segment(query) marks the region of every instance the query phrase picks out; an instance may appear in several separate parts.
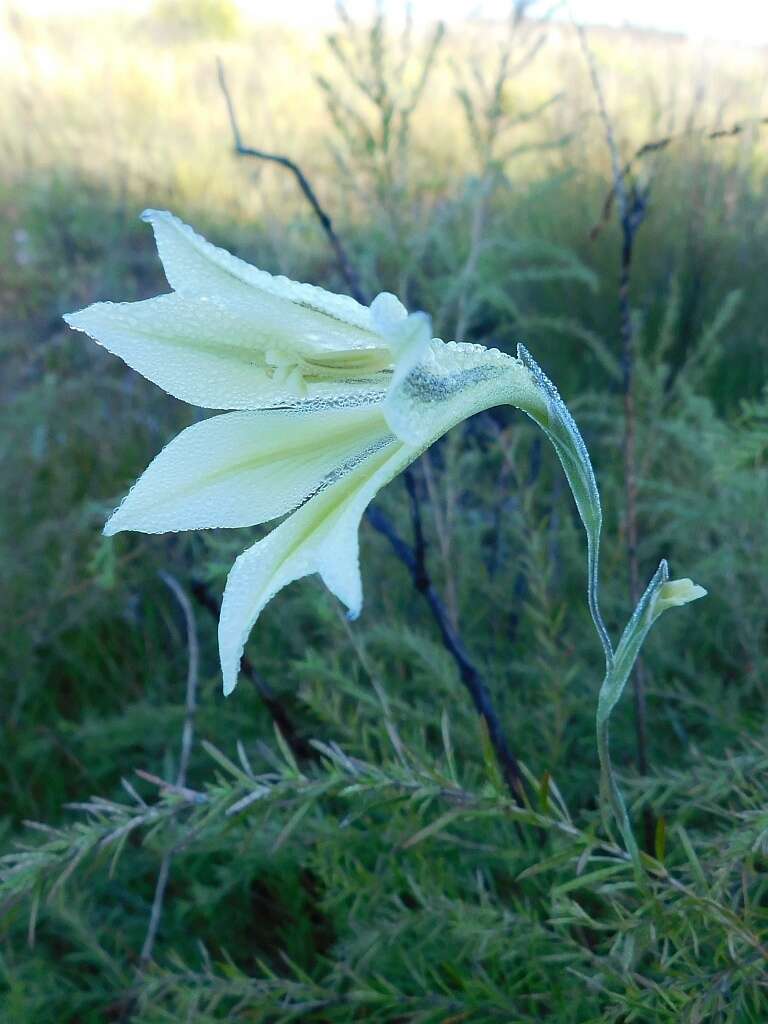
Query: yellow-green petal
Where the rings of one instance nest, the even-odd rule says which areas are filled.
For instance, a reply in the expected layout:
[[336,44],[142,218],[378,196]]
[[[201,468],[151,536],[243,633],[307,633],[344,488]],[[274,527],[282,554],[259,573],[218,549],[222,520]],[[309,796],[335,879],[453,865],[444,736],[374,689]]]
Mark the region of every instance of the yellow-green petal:
[[[245,314],[241,308],[217,296],[192,298],[173,293],[134,303],[98,303],[64,318],[72,328],[83,331],[133,368],[178,399],[206,409],[246,409],[295,406],[301,399],[313,399],[326,404],[343,403],[347,395],[362,401],[374,401],[388,385],[388,374],[370,375],[356,363],[371,363],[367,353],[328,353],[326,366],[318,357],[316,368],[295,354],[292,358],[274,347],[276,341],[255,314]],[[301,390],[291,383],[284,367],[303,367]],[[282,365],[275,353],[282,352]]]
[[262,609],[277,592],[290,583],[313,573],[319,573],[327,587],[348,607],[351,618],[358,614],[362,605],[362,588],[359,566],[358,529],[363,512],[378,491],[411,462],[418,452],[392,438],[339,482],[315,496],[268,535],[238,557],[229,575],[222,604],[219,626],[219,647],[226,695],[235,688],[245,642]]
[[242,527],[262,523],[291,511],[310,495],[339,478],[390,434],[378,407],[366,407],[313,413],[280,411],[234,412],[213,417],[188,427],[161,451],[134,486],[105,526],[107,536],[125,530],[154,533],[215,527]]
[[73,328],[85,332],[126,363],[176,397],[205,408],[226,409],[289,407],[298,399],[338,403],[347,395],[366,396],[387,389],[395,357],[373,319],[370,309],[350,298],[263,272],[210,243],[169,213],[148,210],[144,217],[152,224],[172,293],[137,303],[98,303],[64,318]]
[[351,328],[363,333],[371,331],[370,309],[349,296],[332,293],[313,285],[299,283],[282,276],[275,276],[257,268],[219,247],[215,246],[170,212],[148,209],[142,215],[142,219],[151,224],[167,280],[174,291],[187,295],[200,296],[220,291],[232,296],[251,296],[254,302],[261,296],[263,301],[275,300],[275,308],[288,309],[292,306],[321,314],[338,324],[341,332]]
[[390,364],[391,357],[372,318],[371,310],[351,297],[330,292],[317,286],[296,282],[283,276],[274,276],[213,245],[178,218],[166,211],[148,210],[141,216],[152,225],[160,255],[169,284],[178,294],[215,303],[216,307],[237,311],[250,326],[256,348],[263,346],[311,359],[318,365],[327,359],[332,366],[351,350],[362,372],[377,372]]
[[689,578],[681,578],[681,579],[665,581],[659,589],[651,609],[651,615],[654,620],[664,611],[673,607],[680,607],[699,599],[707,595],[707,590],[694,582]]

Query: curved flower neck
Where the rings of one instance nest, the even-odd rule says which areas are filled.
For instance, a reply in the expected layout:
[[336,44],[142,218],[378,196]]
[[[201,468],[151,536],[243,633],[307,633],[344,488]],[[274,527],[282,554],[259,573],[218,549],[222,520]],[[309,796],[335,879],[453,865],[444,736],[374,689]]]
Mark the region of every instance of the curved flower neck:
[[495,349],[468,343],[444,342],[438,339],[432,339],[417,364],[399,384],[394,382],[384,402],[384,412],[391,430],[406,443],[419,446],[425,445],[460,421],[478,412],[496,405],[509,404],[521,409],[538,420],[546,422],[548,415],[547,400],[531,372],[520,359]]

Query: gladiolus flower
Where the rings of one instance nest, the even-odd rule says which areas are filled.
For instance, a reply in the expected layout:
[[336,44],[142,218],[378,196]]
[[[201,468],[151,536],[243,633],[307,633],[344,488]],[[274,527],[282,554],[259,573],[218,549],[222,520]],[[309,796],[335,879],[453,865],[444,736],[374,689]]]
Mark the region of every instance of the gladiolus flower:
[[204,408],[232,410],[187,427],[160,452],[107,522],[105,534],[128,530],[152,533],[212,527],[245,527],[287,516],[274,530],[238,557],[228,577],[220,615],[219,642],[225,694],[234,689],[245,642],[264,605],[286,584],[316,572],[355,617],[363,606],[357,533],[364,510],[380,489],[456,423],[483,409],[507,402],[525,411],[545,430],[559,453],[588,533],[594,576],[600,524],[599,499],[586,449],[557,393],[522,347],[516,357],[476,345],[433,340],[428,316],[408,313],[394,296],[384,293],[366,307],[352,299],[265,273],[212,245],[168,212],[147,211],[143,217],[152,224],[171,293],[135,303],[98,303],[64,318],[174,396]]

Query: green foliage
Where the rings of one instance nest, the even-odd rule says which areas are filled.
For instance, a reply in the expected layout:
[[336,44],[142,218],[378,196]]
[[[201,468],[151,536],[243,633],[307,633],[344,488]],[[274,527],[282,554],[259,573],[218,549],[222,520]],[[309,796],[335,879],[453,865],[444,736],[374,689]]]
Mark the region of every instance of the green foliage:
[[[167,112],[148,73],[109,98],[110,135],[94,117],[99,98],[61,81],[61,105],[39,85],[31,108],[20,71],[0,102],[27,112],[27,138],[11,140],[0,180],[2,375],[0,382],[0,456],[6,499],[0,512],[3,715],[1,720],[0,1019],[18,1024],[192,1021],[616,1022],[760,1024],[767,1018],[768,748],[765,714],[768,505],[764,144],[759,137],[682,143],[660,154],[633,270],[641,575],[649,579],[661,557],[708,588],[708,599],[660,620],[643,650],[649,676],[650,774],[636,774],[633,720],[626,697],[611,717],[612,756],[635,828],[648,807],[659,824],[641,876],[600,818],[594,719],[603,661],[584,598],[584,538],[560,467],[533,425],[502,409],[460,426],[415,467],[433,578],[488,686],[528,779],[525,807],[509,799],[482,729],[424,603],[381,535],[362,530],[366,611],[351,625],[318,584],[291,587],[266,610],[248,652],[297,734],[276,736],[267,704],[247,679],[225,703],[220,692],[213,616],[194,602],[200,657],[196,739],[186,785],[175,788],[188,656],[184,619],[158,573],[171,572],[189,595],[200,582],[219,593],[232,559],[255,531],[102,540],[101,523],[154,453],[195,414],[62,326],[60,313],[99,298],[138,299],[166,288],[150,237],[134,216],[145,205],[168,205],[260,266],[341,289],[337,272],[291,183],[259,165],[226,163],[226,128],[206,48],[204,65],[187,46],[175,51],[188,100]],[[583,120],[592,98],[525,18],[452,36],[345,20],[317,68],[323,129],[281,99],[281,121],[263,143],[302,160],[372,292],[386,287],[433,314],[440,334],[512,348],[521,338],[560,388],[589,446],[603,498],[602,609],[614,639],[628,619],[616,290],[618,237],[610,224],[589,242],[606,190],[601,140]],[[151,962],[140,961],[161,862],[171,866]],[[407,496],[397,482],[379,500],[403,537],[411,539]],[[231,82],[263,99],[248,43]],[[18,36],[34,51],[37,30],[19,20]],[[270,89],[291,91],[270,64]],[[691,126],[707,125],[708,109],[691,111]]]

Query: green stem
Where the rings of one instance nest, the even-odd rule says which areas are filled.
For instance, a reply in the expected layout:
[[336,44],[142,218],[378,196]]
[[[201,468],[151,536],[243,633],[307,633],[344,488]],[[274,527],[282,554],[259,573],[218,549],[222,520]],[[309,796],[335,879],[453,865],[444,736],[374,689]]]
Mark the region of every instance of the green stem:
[[669,575],[666,561],[662,561],[637,605],[617,647],[614,659],[608,667],[599,693],[596,720],[597,746],[601,769],[601,788],[616,820],[627,850],[639,871],[641,867],[640,854],[631,826],[625,803],[612,766],[609,739],[609,722],[611,714],[621,696],[644,641],[655,619],[653,609],[659,592]]
[[589,610],[604,652],[607,674],[611,669],[614,657],[612,644],[603,620],[599,605],[599,552],[602,517],[599,491],[587,449],[576,424],[554,385],[547,377],[524,346],[518,345],[518,357],[530,371],[535,381],[547,398],[548,416],[545,420],[532,416],[553,445],[564,470],[587,536],[587,593]]

